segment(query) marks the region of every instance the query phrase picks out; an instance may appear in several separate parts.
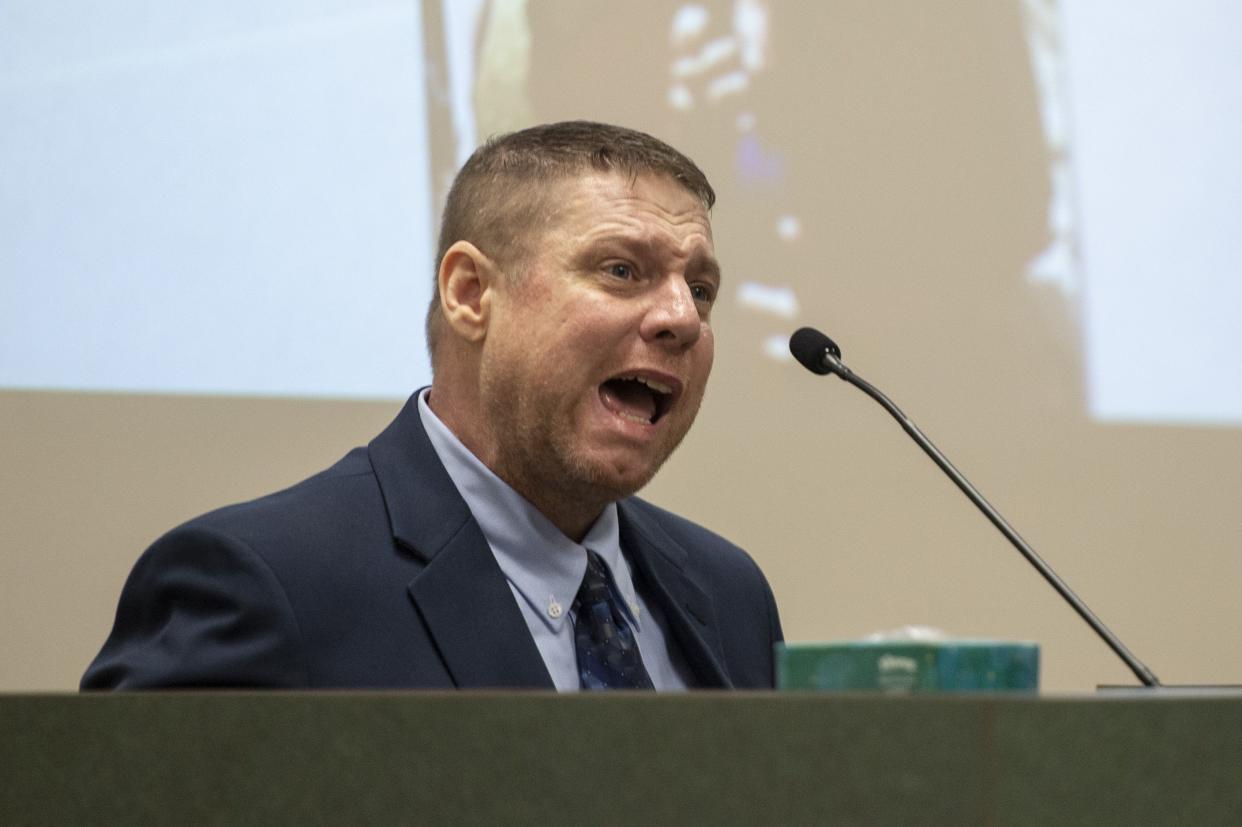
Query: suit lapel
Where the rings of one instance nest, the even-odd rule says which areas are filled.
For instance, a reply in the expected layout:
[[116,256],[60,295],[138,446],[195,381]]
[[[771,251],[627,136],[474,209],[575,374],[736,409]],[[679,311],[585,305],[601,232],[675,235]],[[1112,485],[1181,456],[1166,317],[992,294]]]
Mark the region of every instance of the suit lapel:
[[687,571],[689,556],[684,548],[677,543],[652,519],[626,500],[619,503],[621,545],[639,571],[650,595],[657,601],[665,615],[671,634],[698,680],[697,686],[707,688],[731,688],[731,683],[722,665],[723,659],[713,602]]
[[369,445],[370,458],[385,502],[395,542],[424,560],[427,566],[407,585],[408,591],[456,686],[463,688],[478,687],[555,688],[508,585],[482,533],[423,430],[417,406],[418,391],[413,395],[395,421]]
[[409,585],[409,591],[456,685],[460,687],[541,687],[550,689],[554,686],[510,589],[478,525],[471,519],[437,552],[427,567]]

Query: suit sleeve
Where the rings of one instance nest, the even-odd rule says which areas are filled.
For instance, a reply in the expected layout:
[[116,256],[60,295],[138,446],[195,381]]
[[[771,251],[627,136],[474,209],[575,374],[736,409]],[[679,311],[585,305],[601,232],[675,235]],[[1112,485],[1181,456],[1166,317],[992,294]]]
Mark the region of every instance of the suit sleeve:
[[774,595],[768,582],[764,578],[763,586],[769,624],[769,644],[768,648],[769,658],[769,684],[770,688],[776,688],[775,645],[784,642],[783,632]]
[[750,688],[770,689],[775,687],[775,644],[783,642],[783,632],[775,599],[770,585],[754,560],[747,553],[743,558],[750,571],[748,599],[744,604],[740,599],[736,605],[748,605],[750,609],[745,629],[748,634],[747,650],[751,653],[746,662],[762,663],[761,679],[745,685]]
[[112,633],[82,679],[81,689],[272,687],[307,686],[308,678],[297,622],[283,588],[265,561],[243,541],[207,528],[187,526],[171,531],[146,551],[136,564],[123,589]]

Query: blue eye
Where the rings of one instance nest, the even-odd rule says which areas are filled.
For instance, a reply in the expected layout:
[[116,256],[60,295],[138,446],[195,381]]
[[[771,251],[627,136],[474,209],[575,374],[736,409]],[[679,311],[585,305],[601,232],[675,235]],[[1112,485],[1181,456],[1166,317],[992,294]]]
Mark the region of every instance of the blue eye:
[[606,271],[611,275],[617,278],[627,280],[633,277],[634,273],[630,265],[622,263],[615,263],[607,266]]
[[714,292],[709,286],[701,284],[692,284],[690,287],[691,294],[695,301],[711,304],[714,300]]

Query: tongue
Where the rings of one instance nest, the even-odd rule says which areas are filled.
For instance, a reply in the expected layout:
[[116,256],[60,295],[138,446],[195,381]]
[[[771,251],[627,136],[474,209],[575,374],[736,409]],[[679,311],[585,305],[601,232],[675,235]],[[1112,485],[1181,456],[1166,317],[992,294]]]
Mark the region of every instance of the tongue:
[[650,423],[656,412],[656,402],[652,391],[640,382],[629,380],[609,380],[602,385],[600,391],[601,399],[606,407],[616,413],[638,418]]

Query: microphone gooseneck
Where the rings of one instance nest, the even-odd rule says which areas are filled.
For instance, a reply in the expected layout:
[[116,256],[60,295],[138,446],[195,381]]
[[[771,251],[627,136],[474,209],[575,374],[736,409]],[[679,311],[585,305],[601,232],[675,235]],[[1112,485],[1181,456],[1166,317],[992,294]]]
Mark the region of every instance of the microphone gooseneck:
[[868,382],[855,374],[842,362],[840,348],[827,336],[814,328],[802,327],[790,337],[790,351],[801,364],[812,372],[821,375],[832,373],[860,389],[888,411],[904,430],[1010,542],[1114,652],[1146,687],[1160,687],[1159,680],[1103,623],[1000,514],[891,400]]

